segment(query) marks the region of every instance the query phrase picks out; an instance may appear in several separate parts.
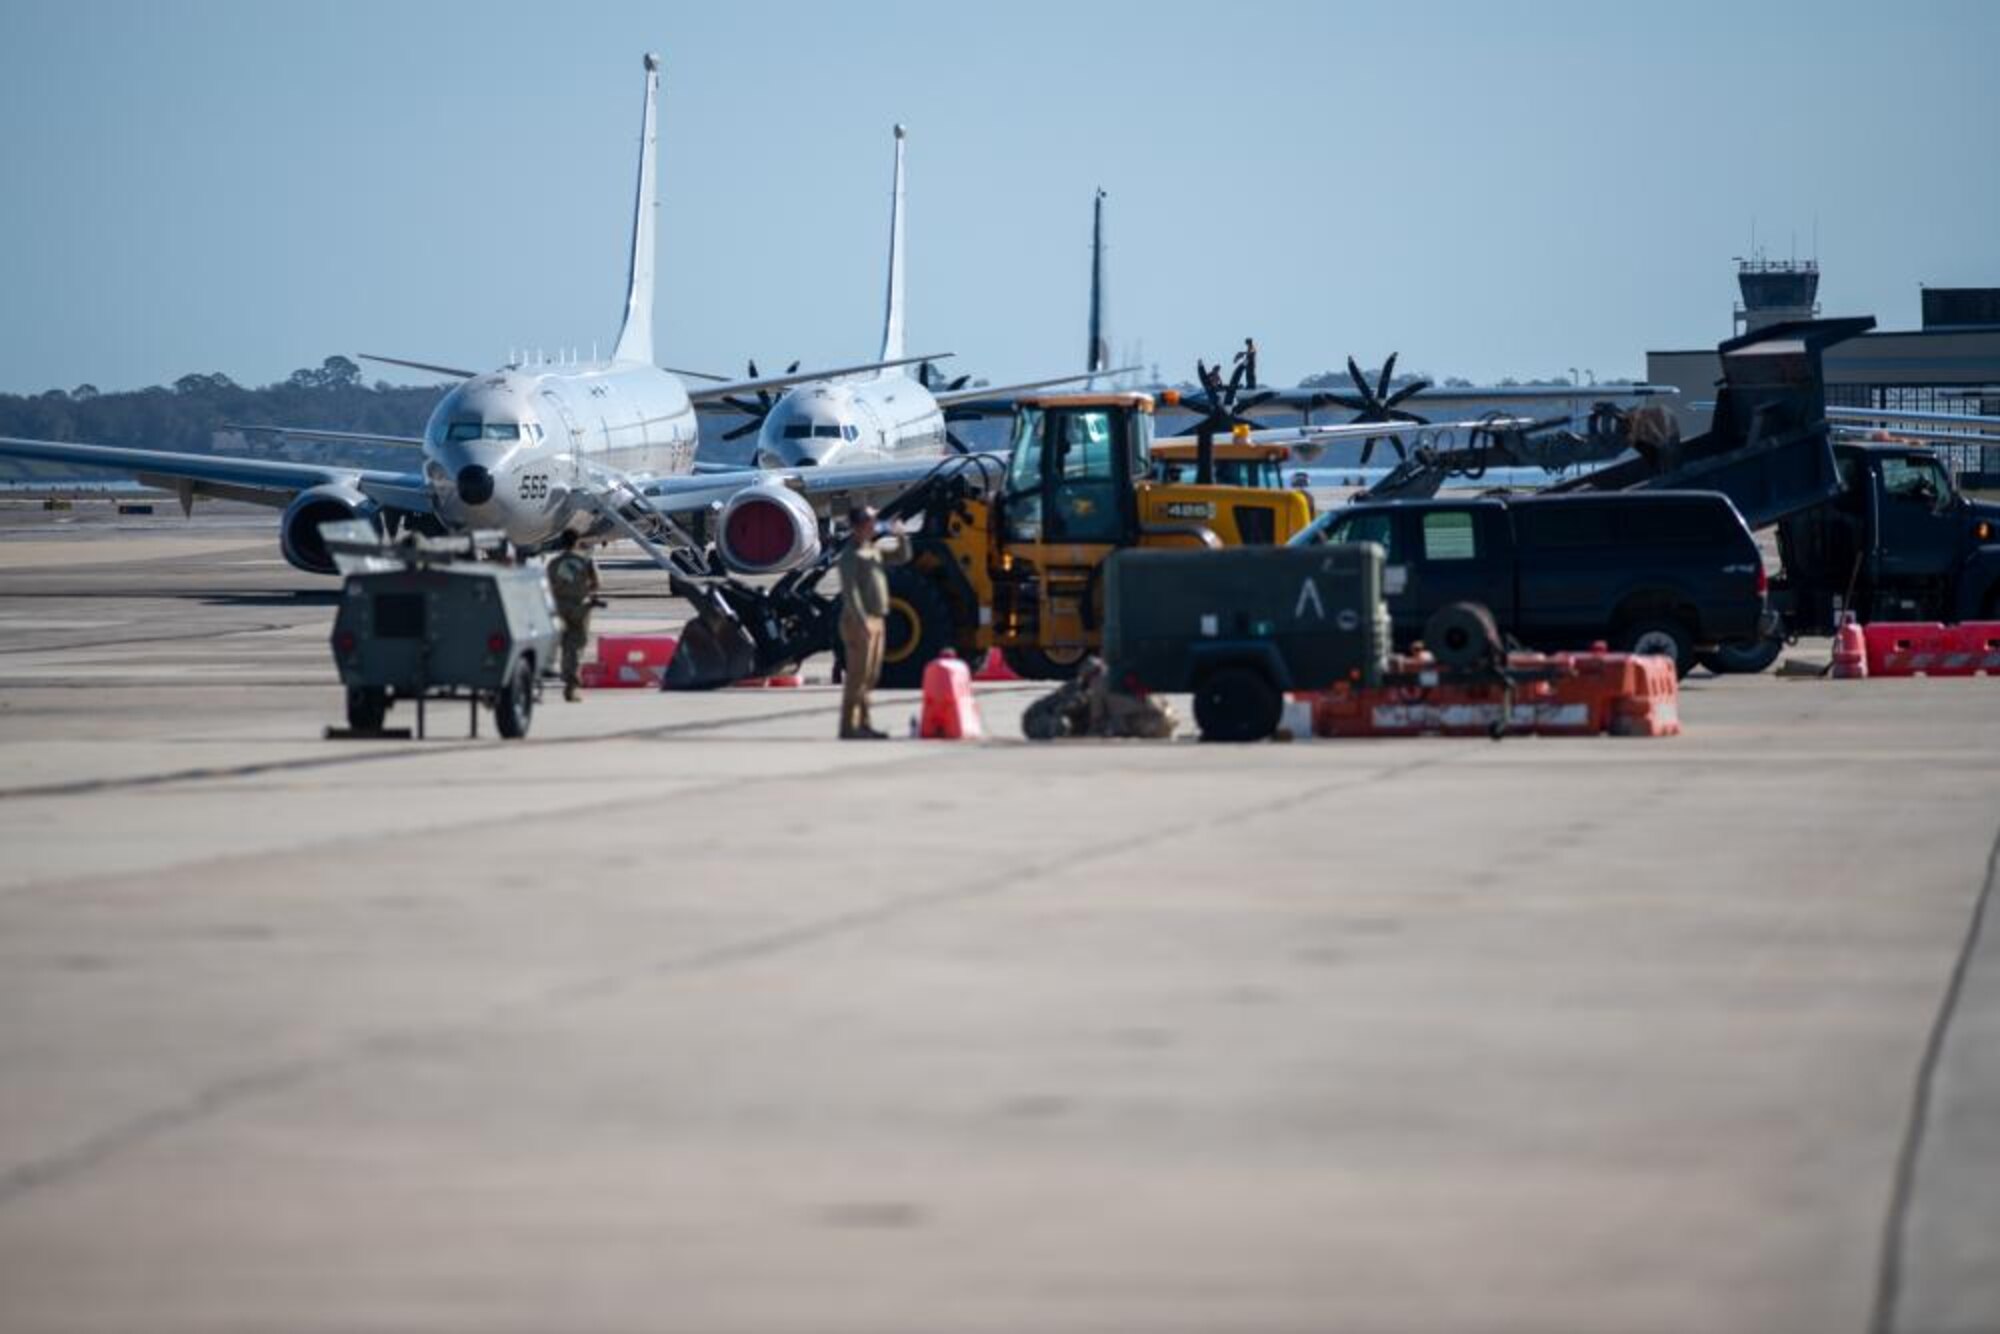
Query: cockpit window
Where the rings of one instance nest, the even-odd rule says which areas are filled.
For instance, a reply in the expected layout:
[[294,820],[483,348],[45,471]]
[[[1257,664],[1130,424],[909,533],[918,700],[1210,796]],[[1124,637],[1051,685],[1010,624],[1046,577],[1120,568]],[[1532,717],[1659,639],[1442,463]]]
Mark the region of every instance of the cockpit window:
[[847,440],[852,441],[858,438],[858,428],[852,424],[845,424],[842,429],[843,436]]
[[481,439],[512,441],[520,439],[519,424],[509,423],[457,421],[450,424],[447,435],[448,441],[463,442]]
[[818,438],[842,439],[842,432],[840,426],[836,424],[821,424],[813,427],[813,437]]
[[792,423],[784,426],[783,431],[783,438],[789,440],[806,439],[811,437],[811,428],[809,424],[801,423]]

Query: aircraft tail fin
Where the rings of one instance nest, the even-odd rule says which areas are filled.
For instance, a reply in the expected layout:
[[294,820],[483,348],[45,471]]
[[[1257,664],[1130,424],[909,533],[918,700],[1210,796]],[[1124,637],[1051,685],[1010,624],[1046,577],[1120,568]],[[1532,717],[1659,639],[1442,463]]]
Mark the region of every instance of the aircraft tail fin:
[[1089,317],[1087,370],[1095,377],[1111,370],[1111,354],[1105,317],[1104,233],[1103,228],[1106,191],[1100,187],[1095,194],[1094,209]]
[[900,124],[894,127],[895,147],[887,292],[883,340],[878,361],[892,361],[905,356],[903,256],[905,179],[904,162],[906,127]]
[[653,319],[657,198],[656,178],[657,102],[661,64],[658,54],[645,55],[646,85],[626,305],[622,327],[613,352],[613,360],[653,363]]

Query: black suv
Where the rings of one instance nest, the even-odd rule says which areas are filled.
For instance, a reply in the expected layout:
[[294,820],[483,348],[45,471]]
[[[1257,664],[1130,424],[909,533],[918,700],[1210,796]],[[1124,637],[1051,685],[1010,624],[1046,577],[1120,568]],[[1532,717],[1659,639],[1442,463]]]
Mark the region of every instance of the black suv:
[[1767,579],[1758,547],[1741,516],[1727,498],[1715,492],[1658,492],[1365,502],[1327,513],[1291,540],[1295,544],[1367,541],[1381,545],[1386,553],[1384,589],[1398,646],[1419,638],[1428,616],[1449,603],[1478,602],[1490,608],[1502,631],[1533,649],[1582,649],[1601,639],[1615,648],[1673,656],[1682,675],[1705,656],[1768,636]]

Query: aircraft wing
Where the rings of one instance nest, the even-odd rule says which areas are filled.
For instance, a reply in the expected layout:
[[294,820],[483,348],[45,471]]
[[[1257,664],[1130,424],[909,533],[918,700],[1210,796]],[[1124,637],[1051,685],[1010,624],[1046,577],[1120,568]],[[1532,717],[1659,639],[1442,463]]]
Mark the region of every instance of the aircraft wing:
[[933,392],[934,400],[955,417],[1008,414],[1013,411],[1020,396],[1034,390],[1125,374],[1138,369],[1134,366],[1110,370],[1087,372],[995,387],[991,386],[952,392]]
[[[1270,428],[1249,432],[1249,442],[1287,446],[1291,461],[1310,465],[1317,463],[1328,447],[1341,441],[1379,439],[1394,435],[1413,437],[1420,447],[1442,442],[1449,446],[1461,431],[1468,435],[1475,430],[1504,430],[1529,426],[1534,423],[1526,417],[1489,416],[1462,420],[1432,422],[1423,424],[1369,422]],[[1157,437],[1153,444],[1197,445],[1196,436]],[[1232,437],[1217,435],[1217,444],[1227,443]]]
[[342,443],[377,445],[404,448],[423,448],[424,438],[372,433],[339,431],[266,424],[224,423],[222,429],[245,433],[281,435],[303,439]]
[[737,381],[705,382],[689,389],[690,400],[698,408],[728,411],[736,410],[720,401],[730,397],[785,389],[797,384],[825,380],[930,361],[944,360],[954,354],[944,353],[907,357]]
[[[894,496],[931,473],[945,460],[964,456],[953,455],[871,463],[831,464],[819,467],[774,469],[743,468],[732,472],[718,472],[657,478],[641,484],[640,489],[650,506],[669,515],[690,513],[722,504],[749,486],[785,485],[822,508],[838,500],[844,503],[870,503]],[[1003,462],[1004,456],[986,455]]]
[[469,369],[452,367],[431,363],[360,352],[359,357],[364,360],[432,373],[443,377],[464,380],[476,378],[481,372]]
[[412,512],[431,512],[431,498],[421,474],[214,455],[201,455],[0,436],[0,457],[59,463],[117,473],[182,493],[185,503],[198,493],[283,508],[300,492],[327,484],[349,484],[385,505]]
[[[1425,389],[1401,405],[1411,410],[1460,409],[1483,405],[1571,402],[1579,405],[1579,412],[1593,403],[1678,394],[1677,387],[1637,382],[1621,382],[1575,386],[1479,386]],[[1350,410],[1339,400],[1352,397],[1352,388],[1330,385],[1321,387],[1261,387],[1243,390],[1245,395],[1270,396],[1248,410],[1249,415],[1267,415],[1275,409],[1306,413],[1327,409]],[[1161,411],[1195,411],[1182,404],[1161,404]]]
[[[1270,428],[1249,432],[1251,443],[1290,445],[1323,445],[1345,440],[1361,440],[1396,435],[1417,435],[1422,433],[1520,428],[1533,424],[1529,418],[1500,416],[1428,422],[1421,425],[1403,422],[1369,422]],[[1156,438],[1153,445],[1198,443],[1197,437],[1189,435]],[[1218,434],[1216,443],[1227,443],[1232,437]]]

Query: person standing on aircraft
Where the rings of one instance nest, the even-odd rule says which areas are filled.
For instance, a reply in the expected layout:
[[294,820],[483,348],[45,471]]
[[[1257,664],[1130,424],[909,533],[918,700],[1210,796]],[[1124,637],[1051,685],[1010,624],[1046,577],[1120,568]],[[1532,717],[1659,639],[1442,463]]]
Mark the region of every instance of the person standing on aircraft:
[[575,702],[580,699],[580,656],[588,641],[590,616],[593,608],[601,605],[599,573],[590,557],[578,549],[578,539],[575,530],[566,530],[558,541],[562,552],[548,564],[547,577],[563,626],[561,646],[561,668],[565,701]]
[[882,660],[889,593],[884,564],[903,564],[910,555],[908,541],[896,534],[878,542],[877,514],[871,507],[859,506],[849,512],[850,538],[837,563],[842,603],[839,627],[844,651],[843,695],[839,736],[843,739],[882,739],[887,735],[871,726],[869,697],[879,675]]
[[1254,390],[1258,388],[1257,371],[1257,350],[1254,339],[1245,337],[1243,350],[1235,355],[1234,364],[1243,368],[1243,389]]

